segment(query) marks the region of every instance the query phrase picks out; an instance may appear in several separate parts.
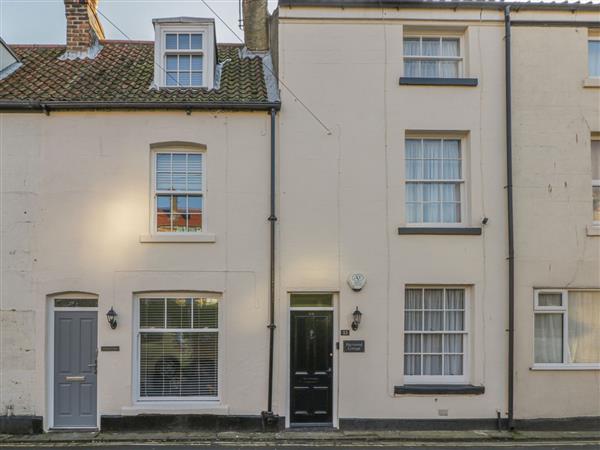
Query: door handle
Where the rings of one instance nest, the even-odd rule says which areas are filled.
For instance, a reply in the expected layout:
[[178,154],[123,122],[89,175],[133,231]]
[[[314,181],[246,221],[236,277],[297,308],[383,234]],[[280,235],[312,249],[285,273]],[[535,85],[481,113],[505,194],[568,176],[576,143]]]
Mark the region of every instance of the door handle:
[[65,376],[65,380],[68,381],[85,381],[85,376]]

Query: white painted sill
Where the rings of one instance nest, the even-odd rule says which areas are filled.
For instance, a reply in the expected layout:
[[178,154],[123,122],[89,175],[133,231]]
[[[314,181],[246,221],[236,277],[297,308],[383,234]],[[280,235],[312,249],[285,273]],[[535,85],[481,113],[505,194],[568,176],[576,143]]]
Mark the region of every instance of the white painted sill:
[[599,88],[600,86],[600,77],[589,77],[583,80],[583,87],[588,88]]
[[195,233],[193,234],[158,234],[140,235],[140,242],[143,243],[212,243],[216,242],[216,235],[212,233]]
[[140,402],[130,406],[125,406],[121,408],[122,415],[155,414],[189,414],[193,413],[210,414],[229,414],[229,406],[221,404],[217,402],[200,401],[196,402],[192,401],[186,402],[171,402]]
[[600,370],[600,364],[535,364],[529,368],[533,371],[588,371],[592,370],[593,371]]
[[587,228],[587,236],[600,236],[600,225],[588,225]]

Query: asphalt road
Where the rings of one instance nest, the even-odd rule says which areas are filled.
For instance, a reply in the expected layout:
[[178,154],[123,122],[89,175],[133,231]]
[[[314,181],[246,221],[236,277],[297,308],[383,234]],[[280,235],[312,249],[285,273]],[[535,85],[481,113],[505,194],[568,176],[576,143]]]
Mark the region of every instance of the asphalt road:
[[253,446],[220,446],[198,445],[162,445],[150,444],[128,445],[97,445],[71,446],[67,445],[49,446],[34,446],[5,447],[0,444],[1,449],[16,450],[21,450],[25,448],[34,448],[38,450],[54,450],[58,449],[81,450],[88,450],[92,448],[107,450],[193,450],[201,448],[219,450],[304,450],[321,448],[328,450],[335,448],[335,450],[371,450],[375,448],[384,448],[388,450],[398,449],[403,450],[472,450],[476,449],[495,450],[600,450],[600,443],[567,443],[545,444],[538,443],[522,444],[480,443],[466,444],[442,444],[436,445],[426,444],[420,445],[410,444],[399,446],[363,447],[346,446],[324,447],[296,446],[269,446],[265,447]]

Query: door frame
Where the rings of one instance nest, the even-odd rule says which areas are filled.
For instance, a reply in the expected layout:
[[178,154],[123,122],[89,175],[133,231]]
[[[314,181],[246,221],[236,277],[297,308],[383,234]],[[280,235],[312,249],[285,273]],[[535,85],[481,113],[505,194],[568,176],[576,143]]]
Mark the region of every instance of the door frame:
[[[47,420],[44,427],[45,432],[51,429],[67,430],[74,429],[90,429],[90,427],[54,427],[54,368],[55,344],[54,340],[55,336],[54,330],[55,324],[55,312],[60,311],[72,312],[81,311],[91,311],[96,312],[97,333],[96,340],[97,348],[99,344],[100,327],[98,313],[99,307],[55,307],[55,299],[75,299],[94,300],[99,301],[99,296],[94,294],[82,292],[68,292],[66,293],[53,294],[47,296],[47,324],[46,367],[46,377],[47,383],[46,387],[47,409],[46,413]],[[100,398],[99,367],[97,367],[96,390],[96,413],[97,419],[95,429],[100,430]]]
[[[336,345],[339,341],[338,336],[339,332],[338,301],[339,296],[338,292],[329,290],[307,290],[291,290],[287,291],[286,318],[287,329],[285,342],[286,348],[285,368],[286,372],[285,381],[285,387],[286,391],[285,400],[285,428],[291,428],[291,397],[290,399],[291,386],[291,311],[333,311],[332,336],[333,359],[332,392],[332,427],[338,429],[339,427],[338,407],[339,379],[339,350]],[[332,307],[291,307],[291,294],[328,294],[332,296]]]

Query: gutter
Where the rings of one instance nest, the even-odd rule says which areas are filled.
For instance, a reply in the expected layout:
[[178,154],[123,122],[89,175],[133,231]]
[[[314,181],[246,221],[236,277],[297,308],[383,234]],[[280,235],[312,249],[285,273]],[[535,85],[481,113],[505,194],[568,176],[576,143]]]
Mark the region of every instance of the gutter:
[[446,1],[424,0],[379,0],[377,1],[361,0],[279,0],[279,6],[292,8],[313,7],[348,8],[398,8],[407,9],[424,8],[447,9],[476,9],[503,10],[506,6],[511,7],[516,10],[556,10],[579,11],[600,11],[600,6],[591,2],[583,3],[567,3],[566,1],[561,3],[526,2],[472,1],[450,0]]
[[508,262],[509,266],[508,283],[508,311],[509,315],[508,332],[508,417],[507,429],[512,430],[514,427],[514,323],[515,319],[514,314],[515,292],[514,281],[515,264],[514,259],[514,234],[512,168],[512,100],[511,96],[512,92],[511,65],[511,32],[510,5],[505,7],[504,11],[505,31],[505,55],[506,133],[506,156],[507,178],[506,182],[507,196],[508,251]]
[[237,110],[252,111],[265,110],[269,111],[273,110],[278,110],[282,107],[280,102],[89,102],[55,101],[44,102],[40,101],[0,101],[0,112],[43,112],[73,110],[184,110],[188,111],[195,110]]
[[271,120],[270,164],[270,214],[268,218],[270,225],[270,267],[269,308],[269,323],[267,327],[269,330],[269,353],[268,376],[268,393],[267,410],[261,413],[264,428],[278,424],[278,417],[273,412],[272,408],[273,400],[274,356],[274,333],[276,328],[275,321],[275,247],[276,243],[275,238],[277,216],[276,215],[276,138],[275,134],[276,128],[276,109],[272,108],[270,112]]

